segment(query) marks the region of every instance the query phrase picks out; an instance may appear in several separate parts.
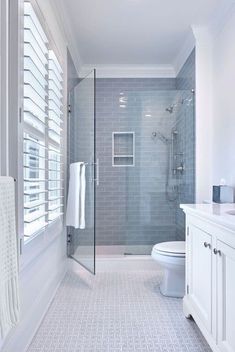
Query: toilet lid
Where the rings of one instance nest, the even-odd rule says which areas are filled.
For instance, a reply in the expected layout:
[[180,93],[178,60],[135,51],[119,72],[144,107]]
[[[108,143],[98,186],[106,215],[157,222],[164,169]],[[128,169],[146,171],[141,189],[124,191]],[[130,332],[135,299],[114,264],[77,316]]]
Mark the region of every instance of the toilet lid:
[[167,254],[167,253],[171,255],[185,255],[185,241],[173,241],[171,242],[165,242],[157,244],[153,247],[153,251],[160,252],[162,252],[162,254]]

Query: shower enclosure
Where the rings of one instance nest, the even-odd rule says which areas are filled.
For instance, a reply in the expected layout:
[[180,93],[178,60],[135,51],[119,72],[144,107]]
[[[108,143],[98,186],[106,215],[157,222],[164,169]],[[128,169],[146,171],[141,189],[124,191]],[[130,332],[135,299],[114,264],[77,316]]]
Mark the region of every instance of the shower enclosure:
[[[175,89],[175,84],[171,83],[166,89],[161,90],[162,80],[151,90],[151,84],[146,87],[137,80],[105,79],[96,79],[96,85],[93,72],[72,88],[70,94],[69,152],[68,157],[69,163],[78,162],[86,162],[86,202],[85,215],[86,225],[85,229],[69,229],[70,241],[69,254],[92,272],[95,272],[95,252],[98,256],[121,255],[141,255],[150,254],[153,245],[160,242],[184,239],[184,217],[179,207],[179,203],[193,203],[195,190],[195,150],[194,95],[193,90]],[[99,175],[98,170],[97,159],[99,159]],[[99,176],[99,185],[96,183]]]
[[[160,242],[184,239],[184,217],[179,207],[180,203],[194,203],[194,138],[194,93],[190,90],[161,89],[151,90],[141,87],[136,89],[132,82],[127,88],[122,80],[115,80],[111,82],[104,79],[97,79],[97,123],[96,142],[97,154],[100,160],[100,185],[97,189],[96,226],[96,254],[101,255],[115,255],[150,254],[153,245]],[[114,132],[117,139],[115,146],[113,137]]]

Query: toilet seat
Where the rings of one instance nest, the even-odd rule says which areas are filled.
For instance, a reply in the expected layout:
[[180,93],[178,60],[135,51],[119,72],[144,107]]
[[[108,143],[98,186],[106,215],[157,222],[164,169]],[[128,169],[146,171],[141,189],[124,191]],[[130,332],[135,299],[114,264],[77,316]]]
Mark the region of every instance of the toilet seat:
[[157,244],[153,247],[152,251],[156,254],[165,255],[163,256],[180,257],[185,257],[185,241],[172,241],[170,242],[165,242]]

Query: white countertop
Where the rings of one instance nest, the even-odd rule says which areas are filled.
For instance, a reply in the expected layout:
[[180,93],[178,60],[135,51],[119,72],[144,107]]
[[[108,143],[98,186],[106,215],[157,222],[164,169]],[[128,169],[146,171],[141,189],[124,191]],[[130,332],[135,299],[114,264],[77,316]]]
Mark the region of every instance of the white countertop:
[[[226,203],[227,204],[218,204],[214,203],[212,204],[181,204],[179,207],[183,209],[185,213],[196,214],[203,217],[215,222],[221,225],[231,229],[235,231],[235,203],[230,204]],[[232,215],[228,213],[230,210],[234,215]]]

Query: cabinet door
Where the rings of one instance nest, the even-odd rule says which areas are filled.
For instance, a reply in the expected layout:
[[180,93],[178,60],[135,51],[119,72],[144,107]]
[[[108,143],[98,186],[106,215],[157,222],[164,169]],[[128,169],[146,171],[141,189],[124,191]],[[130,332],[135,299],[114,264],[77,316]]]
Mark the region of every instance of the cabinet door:
[[235,248],[229,246],[220,241],[217,241],[217,248],[220,252],[217,255],[217,277],[218,307],[218,344],[221,351],[231,352],[235,352]]
[[192,225],[191,225],[189,229],[189,254],[189,298],[192,305],[198,317],[210,333],[212,330],[212,239],[211,235]]

